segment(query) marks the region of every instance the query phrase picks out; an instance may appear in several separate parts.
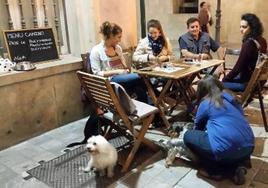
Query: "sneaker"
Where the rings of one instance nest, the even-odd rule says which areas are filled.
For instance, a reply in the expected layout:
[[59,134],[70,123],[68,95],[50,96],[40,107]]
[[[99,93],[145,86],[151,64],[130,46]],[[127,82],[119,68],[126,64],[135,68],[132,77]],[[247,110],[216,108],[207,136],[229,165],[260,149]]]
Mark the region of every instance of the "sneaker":
[[247,169],[245,167],[241,166],[239,166],[235,171],[235,173],[233,179],[233,180],[236,185],[242,185],[244,184],[246,180],[245,176],[247,173]]

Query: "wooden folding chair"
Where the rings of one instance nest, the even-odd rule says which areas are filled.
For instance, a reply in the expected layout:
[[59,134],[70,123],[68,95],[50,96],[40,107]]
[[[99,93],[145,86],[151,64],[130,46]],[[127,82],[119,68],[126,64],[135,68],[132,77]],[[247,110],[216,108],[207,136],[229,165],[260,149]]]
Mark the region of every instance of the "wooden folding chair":
[[250,99],[255,96],[256,93],[258,97],[261,110],[265,131],[268,132],[268,128],[266,116],[263,101],[262,91],[263,89],[263,82],[265,82],[268,78],[268,59],[264,59],[261,63],[257,64],[252,75],[250,80],[249,81],[246,88],[245,88],[244,92],[240,93],[240,98],[242,106],[245,107],[248,105],[251,100]]
[[90,73],[92,73],[91,64],[88,62],[90,61],[89,58],[90,54],[88,51],[87,53],[81,54],[83,69],[82,67],[82,71]]
[[[127,134],[127,129],[133,136],[134,142],[133,147],[123,165],[122,172],[126,172],[134,157],[134,156],[142,142],[154,150],[158,147],[148,140],[144,138],[145,134],[147,131],[155,115],[159,110],[155,107],[132,99],[137,109],[137,114],[135,119],[127,115],[121,104],[119,99],[116,95],[108,78],[102,77],[96,75],[90,74],[80,71],[78,71],[77,74],[80,81],[82,85],[85,89],[87,96],[91,98],[97,106],[101,107],[105,112],[102,117],[111,122],[111,128],[117,131],[122,134]],[[112,116],[116,116],[119,117],[120,121],[114,121]],[[139,124],[141,123],[141,128],[138,130],[133,126]]]
[[233,49],[225,47],[222,48],[222,53],[224,53],[220,56],[223,56],[220,58],[224,60],[223,67],[223,73],[225,77],[226,73],[226,72],[231,70],[231,69],[226,67],[226,56],[228,55],[239,56],[240,52],[240,50],[238,49]]

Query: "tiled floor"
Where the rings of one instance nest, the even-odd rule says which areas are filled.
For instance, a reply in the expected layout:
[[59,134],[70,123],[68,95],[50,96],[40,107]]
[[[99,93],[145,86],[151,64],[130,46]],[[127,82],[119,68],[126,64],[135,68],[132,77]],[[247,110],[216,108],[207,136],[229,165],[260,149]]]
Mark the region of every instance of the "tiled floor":
[[[26,170],[30,169],[38,165],[38,162],[42,160],[47,161],[61,155],[66,145],[74,141],[80,141],[83,136],[83,130],[86,120],[87,119],[82,119],[46,133],[4,150],[0,151],[0,187],[7,188],[45,188],[49,186],[33,178],[26,180],[22,178],[27,176]],[[127,187],[146,187],[163,188],[168,187],[185,188],[200,187],[198,188],[213,187],[220,187],[224,188],[231,187],[237,187],[228,179],[218,182],[198,177],[197,172],[198,169],[192,168],[194,167],[181,159],[176,159],[173,167],[166,168],[164,164],[164,157],[163,152],[159,151],[136,169],[129,172],[122,178],[109,187],[116,187],[120,188]],[[253,168],[248,171],[246,185],[239,187],[268,187],[268,183],[265,179],[268,168],[268,133],[265,132],[263,127],[257,127],[253,126],[254,133],[256,137],[257,148],[254,153],[256,157],[252,160],[253,164]],[[154,130],[151,130],[146,136],[151,139],[158,140],[166,137]]]

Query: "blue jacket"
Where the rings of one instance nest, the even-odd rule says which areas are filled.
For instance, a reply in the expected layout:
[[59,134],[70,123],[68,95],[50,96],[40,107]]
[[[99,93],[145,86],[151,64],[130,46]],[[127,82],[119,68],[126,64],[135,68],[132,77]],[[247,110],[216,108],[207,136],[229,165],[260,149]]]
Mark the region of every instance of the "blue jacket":
[[224,92],[222,93],[223,100],[223,106],[217,108],[214,104],[210,103],[209,99],[204,99],[200,104],[197,111],[195,122],[196,129],[201,130],[206,127],[209,140],[211,147],[216,159],[219,159],[227,153],[246,147],[254,147],[254,136],[249,124],[244,116],[242,107],[236,103],[233,96],[228,93]]

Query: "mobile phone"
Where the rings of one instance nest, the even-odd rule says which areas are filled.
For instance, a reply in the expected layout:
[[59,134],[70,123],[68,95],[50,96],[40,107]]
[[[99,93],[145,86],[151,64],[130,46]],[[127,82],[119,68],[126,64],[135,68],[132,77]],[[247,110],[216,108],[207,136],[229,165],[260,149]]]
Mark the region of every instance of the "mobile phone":
[[185,58],[185,62],[193,62],[193,59],[189,58]]

